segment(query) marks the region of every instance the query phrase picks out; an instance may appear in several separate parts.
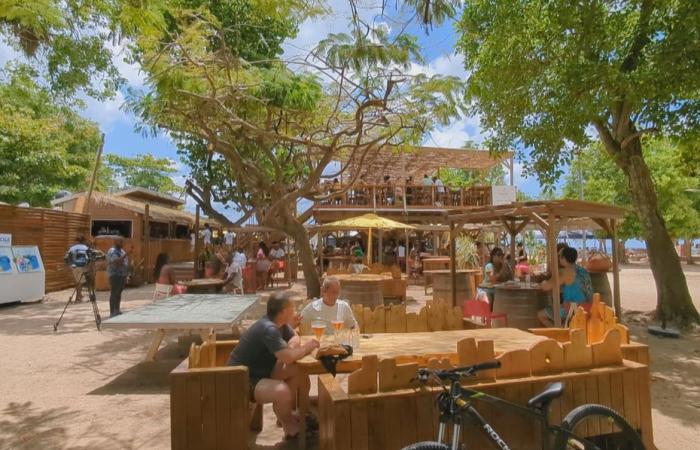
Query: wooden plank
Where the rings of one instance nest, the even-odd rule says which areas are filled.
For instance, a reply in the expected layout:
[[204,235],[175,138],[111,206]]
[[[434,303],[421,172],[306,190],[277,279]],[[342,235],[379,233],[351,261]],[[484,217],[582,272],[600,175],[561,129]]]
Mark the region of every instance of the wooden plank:
[[615,372],[610,374],[611,398],[611,407],[617,412],[622,415],[626,414],[625,413],[624,408],[624,385],[623,376],[621,372]]
[[243,450],[247,449],[247,440],[249,433],[250,414],[249,413],[249,402],[250,398],[248,369],[244,367],[236,367],[236,372],[230,372],[229,378],[230,382],[229,387],[231,392],[230,403],[231,401],[230,432],[234,440],[234,450]]
[[170,411],[171,423],[170,427],[171,431],[171,448],[174,450],[187,450],[187,418],[186,413],[188,405],[187,402],[186,377],[184,375],[172,374],[170,377]]
[[495,375],[497,379],[518,377],[526,377],[531,375],[531,362],[530,353],[525,349],[506,352],[495,358],[501,362],[501,368],[495,371]]
[[369,433],[368,410],[368,403],[364,398],[351,400],[351,409],[350,407],[351,416],[350,420],[351,424],[351,449],[365,449],[369,448]]
[[[573,396],[574,408],[586,403],[586,382],[585,378],[578,378],[571,381],[572,388],[573,392]],[[584,436],[590,436],[588,424],[588,420],[581,423],[576,430]]]
[[572,329],[570,335],[571,341],[562,345],[564,354],[564,362],[566,370],[573,370],[592,367],[593,359],[593,355],[591,347],[587,345],[586,336],[585,331],[578,329]]
[[420,392],[416,397],[416,442],[424,441],[435,440],[436,436],[437,428],[436,422],[434,418],[436,409],[433,396],[423,392]]
[[385,315],[385,307],[380,306],[372,310],[368,310],[368,308],[365,309],[365,333],[382,333],[386,332]]
[[564,356],[562,347],[555,341],[550,339],[534,344],[530,349],[532,376],[545,375],[551,373],[558,373],[564,370]]
[[201,405],[200,399],[201,395],[200,383],[201,379],[199,376],[186,376],[186,385],[187,407],[186,411],[187,421],[187,448],[191,449],[196,448],[201,448],[203,443],[202,440],[202,428]]
[[216,421],[216,373],[201,372],[200,374],[201,380],[201,395],[202,425],[203,449],[211,449],[213,450],[217,448],[216,441],[217,434]]
[[393,305],[385,310],[386,333],[406,333],[406,306],[403,304],[400,305]]
[[343,400],[334,402],[334,436],[335,450],[350,450],[352,441],[351,426],[351,419],[350,402],[347,400]]
[[371,394],[377,392],[377,383],[378,359],[376,355],[369,355],[362,358],[362,367],[359,369],[351,373],[348,377],[348,394]]
[[216,395],[215,399],[216,421],[216,448],[232,448],[235,442],[229,425],[231,420],[231,391],[227,373],[215,373],[215,379]]
[[636,383],[637,379],[636,375],[632,369],[627,369],[623,371],[623,384],[624,406],[624,415],[627,421],[633,428],[638,429],[640,428],[638,401],[638,393]]
[[384,411],[385,400],[381,399],[377,399],[368,401],[368,423],[370,424],[369,429],[368,441],[370,450],[388,450],[386,443],[386,433],[384,419],[385,416]]
[[402,399],[399,397],[389,397],[384,402],[383,428],[385,433],[384,449],[401,449],[401,435],[403,431],[401,427],[401,415],[405,413],[402,409]]
[[641,367],[634,370],[637,378],[636,383],[638,399],[639,415],[640,415],[639,422],[642,438],[645,445],[648,449],[654,449],[653,436],[652,416],[651,407],[650,378],[649,367]]
[[429,332],[427,314],[427,310],[424,306],[418,313],[408,313],[406,317],[407,326],[406,327],[406,331],[410,333],[415,332]]
[[380,392],[409,388],[412,386],[411,379],[415,378],[419,367],[417,363],[397,365],[395,359],[384,359],[379,362],[378,370],[379,374],[379,379],[378,384]]
[[[592,374],[585,378],[586,399],[586,403],[591,403],[595,404],[599,403],[598,398],[598,382],[597,377]],[[589,421],[588,428],[589,432],[591,436],[596,436],[600,435],[600,421],[597,419]]]
[[400,448],[403,448],[418,441],[417,430],[417,404],[416,400],[417,396],[413,395],[401,397],[400,412],[400,430],[403,431],[399,434],[400,438]]
[[[613,408],[611,385],[611,379],[609,374],[606,373],[597,375],[598,389],[598,402],[603,405]],[[600,430],[601,434],[607,434],[612,432],[612,428],[610,424],[607,420],[600,420]]]
[[621,338],[620,333],[617,329],[612,329],[607,331],[602,342],[598,343],[592,344],[593,360],[594,367],[600,367],[610,365],[622,364]]

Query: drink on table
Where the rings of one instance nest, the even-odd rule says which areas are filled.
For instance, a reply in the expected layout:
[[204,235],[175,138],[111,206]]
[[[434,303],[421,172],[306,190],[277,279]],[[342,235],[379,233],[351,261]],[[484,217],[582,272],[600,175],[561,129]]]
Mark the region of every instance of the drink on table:
[[344,321],[340,320],[334,320],[331,322],[334,330],[334,335],[336,343],[337,344],[339,344],[339,334],[344,324]]
[[316,338],[320,342],[325,331],[326,327],[325,323],[321,322],[312,322],[311,327],[314,334]]

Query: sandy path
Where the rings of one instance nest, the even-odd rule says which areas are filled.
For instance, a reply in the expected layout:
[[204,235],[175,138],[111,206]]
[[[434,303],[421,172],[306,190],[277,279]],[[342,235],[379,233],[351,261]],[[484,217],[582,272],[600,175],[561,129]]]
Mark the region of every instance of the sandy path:
[[[167,373],[184,358],[186,344],[179,345],[174,337],[169,337],[154,363],[141,363],[150,338],[145,332],[108,330],[96,332],[89,304],[71,306],[58,333],[53,332],[52,326],[70,292],[52,293],[44,303],[0,307],[0,353],[3,357],[0,367],[0,449],[165,449],[170,447],[169,405]],[[691,334],[680,340],[665,340],[647,336],[642,326],[631,324],[636,339],[650,344],[652,357],[652,387],[655,440],[660,450],[696,450],[700,424],[700,333]],[[653,280],[647,266],[626,266],[621,273],[623,292],[622,300],[624,309],[642,311],[652,309],[655,303]],[[125,291],[123,309],[133,309],[150,301],[152,286]],[[280,440],[280,433],[267,413],[264,433],[257,437],[258,448],[283,448],[272,445]],[[700,307],[700,269],[690,268],[687,275],[696,304]],[[422,301],[422,287],[411,286],[409,294]],[[101,312],[108,311],[105,293],[98,293]]]

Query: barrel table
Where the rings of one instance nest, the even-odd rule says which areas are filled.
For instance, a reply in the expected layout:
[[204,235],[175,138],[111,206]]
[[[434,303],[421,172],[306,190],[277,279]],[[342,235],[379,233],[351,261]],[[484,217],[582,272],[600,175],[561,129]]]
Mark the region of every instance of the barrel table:
[[551,295],[547,292],[543,291],[538,284],[531,284],[529,287],[522,283],[520,284],[498,284],[494,286],[495,293],[494,298],[493,313],[506,313],[509,327],[521,329],[525,330],[529,328],[541,327],[542,325],[537,318],[538,311],[551,304]]
[[360,304],[372,308],[383,305],[383,284],[385,279],[390,279],[391,276],[371,274],[339,274],[333,276],[340,281],[340,298],[347,301],[351,304]]
[[198,279],[200,278],[180,282],[182,283],[179,283],[187,287],[187,294],[194,294],[217,293],[221,292],[223,286],[226,281],[221,279],[215,278],[208,278]]
[[[462,302],[466,300],[471,300],[475,298],[476,290],[475,275],[479,273],[479,269],[461,269],[455,271],[456,277],[456,293],[457,304],[452,306],[461,306]],[[432,279],[433,287],[433,300],[446,301],[451,304],[452,298],[451,271],[445,269],[441,270],[435,270],[423,271]]]
[[424,285],[425,294],[428,295],[428,288],[432,283],[431,272],[437,270],[450,270],[450,258],[442,256],[430,256],[421,258],[422,268],[423,269]]

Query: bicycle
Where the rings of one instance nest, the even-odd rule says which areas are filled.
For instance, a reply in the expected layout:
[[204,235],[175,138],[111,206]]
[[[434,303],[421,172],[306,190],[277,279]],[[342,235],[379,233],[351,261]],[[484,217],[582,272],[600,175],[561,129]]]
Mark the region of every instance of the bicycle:
[[[529,400],[526,407],[508,401],[470,388],[461,387],[460,378],[473,376],[480,371],[500,368],[499,360],[447,370],[419,369],[416,380],[423,385],[435,378],[443,389],[436,400],[440,413],[437,441],[429,441],[417,443],[407,446],[402,450],[464,450],[460,443],[463,418],[467,418],[486,434],[487,438],[502,450],[512,449],[499,434],[476,410],[471,404],[472,400],[477,399],[493,405],[517,411],[541,423],[542,450],[645,450],[640,437],[634,430],[617,412],[605,406],[596,404],[587,404],[576,407],[565,417],[560,425],[550,425],[548,419],[549,407],[552,401],[560,397],[564,391],[564,384],[560,382],[551,383],[540,393]],[[577,429],[586,429],[586,423],[590,420],[604,420],[610,423],[612,432],[598,437],[582,437],[577,434]],[[450,447],[444,443],[450,422],[452,426],[452,439]],[[450,381],[449,389],[444,381]]]

